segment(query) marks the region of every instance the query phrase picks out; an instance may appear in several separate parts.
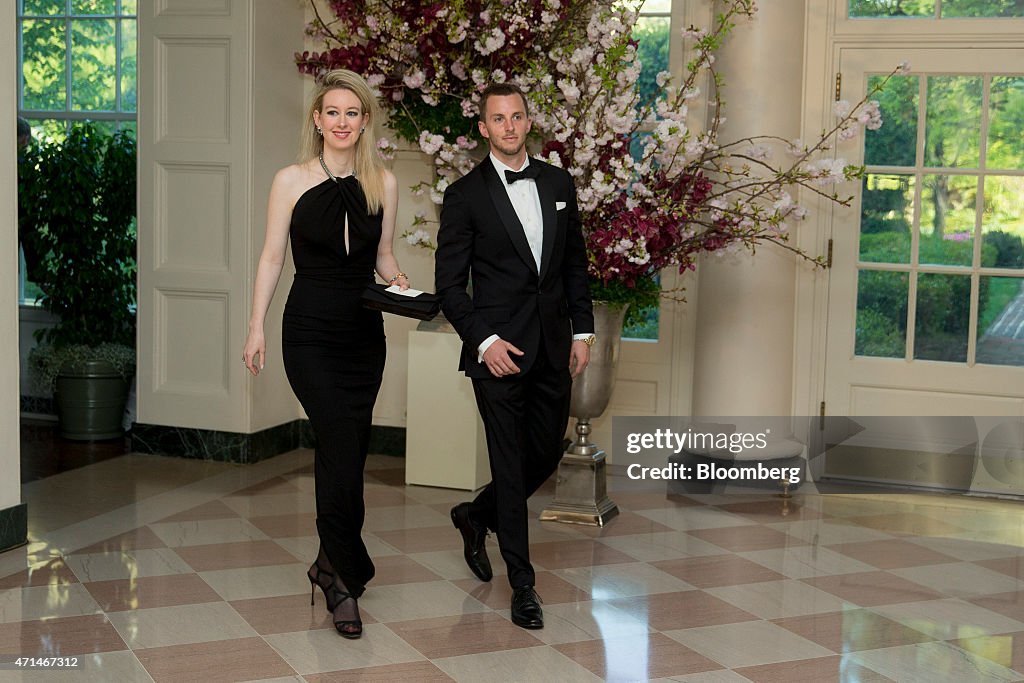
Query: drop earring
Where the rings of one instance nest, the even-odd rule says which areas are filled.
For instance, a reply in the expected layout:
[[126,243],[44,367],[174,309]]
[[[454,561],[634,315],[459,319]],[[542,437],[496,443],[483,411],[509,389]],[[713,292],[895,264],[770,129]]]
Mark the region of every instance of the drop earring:
[[323,130],[319,127],[316,128],[317,134],[318,134],[322,136],[323,135],[322,131]]

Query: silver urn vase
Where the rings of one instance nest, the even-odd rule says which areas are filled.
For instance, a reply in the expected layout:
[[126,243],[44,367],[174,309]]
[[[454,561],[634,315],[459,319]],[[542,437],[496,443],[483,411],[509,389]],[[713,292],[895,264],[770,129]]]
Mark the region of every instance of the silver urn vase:
[[599,526],[618,514],[618,507],[608,498],[606,482],[606,453],[590,440],[590,420],[600,416],[607,408],[615,382],[617,365],[620,351],[621,331],[628,304],[617,306],[595,301],[594,308],[596,342],[592,347],[588,367],[573,381],[570,415],[576,418],[576,439],[566,451],[559,465],[554,500],[541,514],[540,520]]

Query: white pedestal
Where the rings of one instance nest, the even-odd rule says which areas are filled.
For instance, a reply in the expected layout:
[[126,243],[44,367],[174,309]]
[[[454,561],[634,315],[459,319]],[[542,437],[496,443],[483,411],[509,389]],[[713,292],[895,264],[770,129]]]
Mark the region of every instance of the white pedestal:
[[406,483],[474,491],[485,485],[491,479],[484,430],[477,408],[471,383],[458,369],[461,341],[455,333],[437,331],[410,331],[408,350],[408,395],[406,449]]

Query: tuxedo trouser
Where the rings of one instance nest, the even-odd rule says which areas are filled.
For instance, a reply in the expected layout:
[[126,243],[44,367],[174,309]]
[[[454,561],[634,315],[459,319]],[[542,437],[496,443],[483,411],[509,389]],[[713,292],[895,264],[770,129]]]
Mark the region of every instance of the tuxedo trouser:
[[556,369],[549,360],[542,344],[536,360],[526,373],[498,378],[473,379],[475,396],[485,429],[492,479],[471,504],[470,517],[496,533],[501,553],[507,567],[511,587],[534,585],[535,575],[529,557],[527,500],[556,470],[562,455],[562,444],[569,416],[572,380],[567,365]]

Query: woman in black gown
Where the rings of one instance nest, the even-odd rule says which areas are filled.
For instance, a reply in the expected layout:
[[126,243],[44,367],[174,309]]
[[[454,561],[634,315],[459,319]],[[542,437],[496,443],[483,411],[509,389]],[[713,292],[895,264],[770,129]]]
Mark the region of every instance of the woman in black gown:
[[282,355],[289,382],[308,416],[317,440],[315,456],[315,489],[320,550],[307,575],[313,587],[323,591],[337,631],[347,638],[360,638],[362,628],[356,601],[375,571],[360,534],[364,517],[363,478],[373,407],[380,386],[385,359],[385,339],[381,314],[361,306],[361,293],[376,273],[390,283],[408,289],[408,279],[401,273],[392,250],[397,204],[397,180],[384,168],[375,146],[376,101],[365,80],[351,71],[337,70],[327,73],[315,88],[303,129],[300,162],[277,172],[270,192],[266,238],[255,279],[252,312],[242,359],[254,377],[264,367],[266,351],[263,323],[281,273],[289,238],[296,272],[284,312]]

